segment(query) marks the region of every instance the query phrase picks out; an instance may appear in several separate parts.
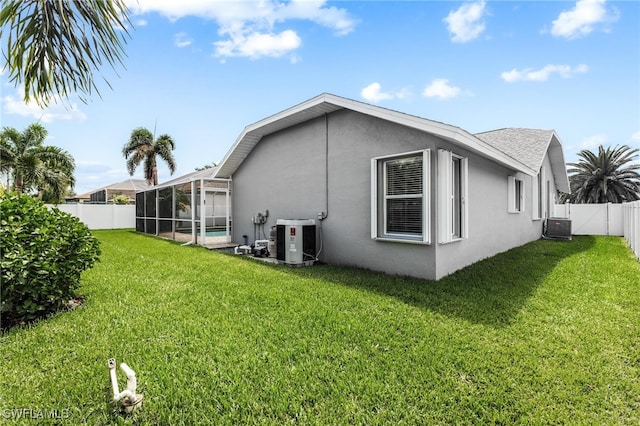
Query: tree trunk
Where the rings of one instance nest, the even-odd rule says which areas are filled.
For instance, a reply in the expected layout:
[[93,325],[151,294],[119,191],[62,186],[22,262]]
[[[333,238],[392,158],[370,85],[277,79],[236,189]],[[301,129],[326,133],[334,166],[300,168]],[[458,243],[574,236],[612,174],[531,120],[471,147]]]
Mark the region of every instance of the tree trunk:
[[23,178],[21,174],[17,173],[15,176],[14,183],[14,190],[19,193],[22,193],[23,189]]

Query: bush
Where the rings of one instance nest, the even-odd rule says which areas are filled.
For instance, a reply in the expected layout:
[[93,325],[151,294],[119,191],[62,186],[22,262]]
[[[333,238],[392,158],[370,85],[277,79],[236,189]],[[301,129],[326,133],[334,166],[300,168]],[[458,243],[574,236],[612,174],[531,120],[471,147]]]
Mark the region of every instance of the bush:
[[99,258],[100,252],[99,243],[86,226],[75,217],[56,209],[49,210],[45,205],[29,196],[15,193],[0,194],[0,218],[1,226],[0,239],[2,282],[0,308],[3,329],[22,323],[33,321],[62,308],[74,297],[79,284],[82,271],[92,267]]
[[130,204],[130,200],[128,196],[121,194],[115,194],[109,199],[109,203],[121,205],[128,205]]

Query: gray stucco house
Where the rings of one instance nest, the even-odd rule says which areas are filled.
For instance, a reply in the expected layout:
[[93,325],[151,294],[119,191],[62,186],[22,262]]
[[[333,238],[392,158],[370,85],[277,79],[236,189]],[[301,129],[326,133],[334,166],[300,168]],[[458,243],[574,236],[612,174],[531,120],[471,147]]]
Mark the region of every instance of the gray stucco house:
[[[476,261],[540,238],[544,219],[550,215],[557,191],[570,192],[560,138],[553,130],[507,128],[473,135],[457,127],[329,94],[322,94],[246,127],[216,170],[215,177],[232,181],[232,239],[237,242],[268,237],[263,233],[279,219],[316,219],[322,243],[319,260],[331,264],[350,265],[388,273],[431,279],[438,279]],[[261,233],[256,234],[255,215],[267,213]]]
[[[561,143],[555,131],[531,129],[503,129],[473,135],[457,127],[329,94],[322,94],[248,126],[244,129],[215,172],[215,177],[232,181],[232,240],[238,242],[269,237],[263,233],[279,219],[316,219],[322,243],[319,260],[331,264],[350,265],[383,272],[436,280],[476,261],[541,238],[543,219],[549,216],[557,191],[570,192]],[[267,212],[261,233],[256,234],[255,216]]]
[[[557,191],[570,192],[561,143],[555,131],[531,129],[502,129],[473,135],[457,127],[329,94],[323,94],[246,127],[218,167],[194,173],[136,194],[136,227],[138,231],[194,244],[217,245],[250,244],[273,237],[271,231],[276,224],[275,255],[308,256],[326,263],[355,266],[388,273],[436,280],[474,262],[541,237],[544,219],[550,216]],[[303,240],[288,224],[308,224],[300,228]]]

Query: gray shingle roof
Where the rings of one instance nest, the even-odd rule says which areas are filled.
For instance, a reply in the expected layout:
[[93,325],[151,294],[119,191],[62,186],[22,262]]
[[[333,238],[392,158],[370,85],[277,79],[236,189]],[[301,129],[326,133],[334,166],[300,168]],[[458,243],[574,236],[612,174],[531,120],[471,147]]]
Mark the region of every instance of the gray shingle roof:
[[145,180],[137,179],[127,179],[127,180],[97,188],[76,196],[73,198],[84,199],[89,199],[91,194],[102,190],[117,191],[133,191],[138,192],[143,191],[150,188],[150,187]]
[[557,188],[565,192],[569,191],[561,143],[554,130],[523,129],[513,128],[496,130],[473,135],[458,127],[341,97],[326,92],[313,98],[245,127],[239,137],[216,169],[213,177],[230,178],[253,149],[264,136],[311,119],[319,117],[341,109],[347,109],[402,125],[432,134],[513,170],[534,176],[538,173],[548,151],[552,168],[557,181]]
[[458,127],[416,116],[372,105],[327,93],[324,93],[302,103],[250,125],[245,128],[220,164],[215,176],[223,178],[230,178],[244,160],[264,136],[311,119],[320,117],[341,109],[347,109],[435,135],[454,144],[512,169],[531,175],[536,174],[534,170],[520,161]]
[[505,128],[476,134],[475,137],[535,171],[539,171],[543,164],[546,155],[548,152],[557,190],[570,194],[570,190],[561,143],[555,131],[551,130],[519,128]]
[[518,128],[507,128],[475,134],[479,139],[535,170],[539,170],[542,165],[543,161],[552,138],[554,134],[553,130]]

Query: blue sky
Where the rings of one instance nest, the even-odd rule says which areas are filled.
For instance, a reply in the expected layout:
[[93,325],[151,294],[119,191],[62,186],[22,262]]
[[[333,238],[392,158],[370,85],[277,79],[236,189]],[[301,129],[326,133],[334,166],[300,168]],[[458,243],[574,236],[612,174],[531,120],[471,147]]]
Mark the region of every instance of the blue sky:
[[[67,149],[76,160],[77,194],[129,178],[121,150],[133,129],[140,126],[173,136],[179,176],[206,164],[220,161],[245,126],[320,94],[327,92],[458,126],[472,133],[507,127],[554,128],[562,140],[567,162],[576,161],[579,150],[621,144],[640,147],[640,2],[593,0],[567,1],[459,1],[351,2],[296,1],[224,2],[185,0],[131,0],[131,21],[124,68],[100,70],[112,88],[97,77],[102,97],[93,96],[87,105],[75,98],[44,110],[21,101],[21,88],[8,84],[5,71],[0,77],[1,125],[21,129],[38,120],[50,131],[47,143]],[[170,179],[167,167],[160,165],[160,182]],[[142,179],[142,167],[133,176]]]

